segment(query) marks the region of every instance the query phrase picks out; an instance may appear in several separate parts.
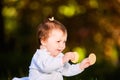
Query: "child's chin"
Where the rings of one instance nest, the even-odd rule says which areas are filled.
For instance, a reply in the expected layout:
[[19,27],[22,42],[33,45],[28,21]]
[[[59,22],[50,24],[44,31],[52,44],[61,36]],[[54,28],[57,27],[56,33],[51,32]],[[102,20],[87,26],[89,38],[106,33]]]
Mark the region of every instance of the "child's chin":
[[54,57],[58,56],[60,52],[58,53],[57,53],[53,55]]
[[53,55],[53,57],[56,57],[58,55]]

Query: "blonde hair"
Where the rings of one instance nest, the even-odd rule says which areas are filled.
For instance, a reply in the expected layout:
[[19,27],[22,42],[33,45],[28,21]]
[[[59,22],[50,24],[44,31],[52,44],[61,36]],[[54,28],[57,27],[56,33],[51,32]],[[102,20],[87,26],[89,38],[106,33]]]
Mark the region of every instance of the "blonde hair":
[[41,44],[41,40],[46,40],[49,36],[50,32],[54,29],[59,29],[65,34],[67,34],[67,30],[63,24],[58,21],[54,19],[54,17],[50,18],[48,18],[43,21],[38,27],[38,38],[40,46]]

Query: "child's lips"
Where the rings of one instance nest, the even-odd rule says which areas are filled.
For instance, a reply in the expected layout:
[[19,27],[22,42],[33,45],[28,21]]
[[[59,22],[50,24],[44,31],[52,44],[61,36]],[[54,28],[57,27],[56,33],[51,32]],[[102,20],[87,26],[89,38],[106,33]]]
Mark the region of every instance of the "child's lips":
[[58,53],[59,52],[63,51],[61,49],[57,49]]

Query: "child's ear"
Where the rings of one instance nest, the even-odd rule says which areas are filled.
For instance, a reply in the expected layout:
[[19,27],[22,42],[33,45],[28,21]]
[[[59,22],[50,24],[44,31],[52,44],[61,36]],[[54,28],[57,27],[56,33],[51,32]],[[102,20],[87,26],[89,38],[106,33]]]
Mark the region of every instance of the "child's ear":
[[46,41],[42,39],[41,42],[42,45],[46,45]]

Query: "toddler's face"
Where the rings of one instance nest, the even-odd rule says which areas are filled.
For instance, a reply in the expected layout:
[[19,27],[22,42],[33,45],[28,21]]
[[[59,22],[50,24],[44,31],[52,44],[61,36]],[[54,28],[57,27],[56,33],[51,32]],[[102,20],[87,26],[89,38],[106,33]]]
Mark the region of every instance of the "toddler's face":
[[47,49],[50,53],[51,55],[55,57],[56,56],[64,50],[65,48],[67,38],[67,34],[66,33],[64,34],[61,30],[57,29],[53,29],[49,35],[50,36],[46,39],[48,40],[42,41],[41,42]]

